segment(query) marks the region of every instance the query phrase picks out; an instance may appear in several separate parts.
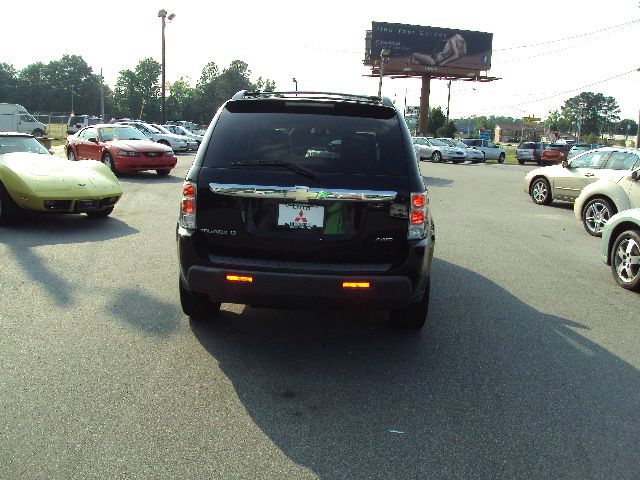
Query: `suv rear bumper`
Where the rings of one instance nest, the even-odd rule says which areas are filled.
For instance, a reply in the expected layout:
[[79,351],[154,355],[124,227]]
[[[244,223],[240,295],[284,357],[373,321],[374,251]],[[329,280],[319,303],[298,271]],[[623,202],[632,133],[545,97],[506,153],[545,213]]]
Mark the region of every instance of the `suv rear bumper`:
[[[400,276],[360,276],[314,275],[234,270],[211,267],[192,266],[187,273],[188,288],[192,291],[207,294],[213,302],[235,303],[257,306],[304,308],[332,307],[386,309],[407,307],[412,301],[412,287],[408,278]],[[370,288],[343,288],[343,281],[369,282]],[[229,281],[226,277],[230,274],[252,278],[250,283]]]
[[[303,270],[287,265],[264,265],[257,269],[249,262],[233,262],[226,260],[222,263],[212,261],[214,256],[203,257],[200,249],[196,247],[191,233],[179,227],[176,232],[181,281],[188,290],[208,295],[213,302],[230,303],[285,308],[305,308],[309,309],[330,308],[371,309],[399,309],[421,300],[429,280],[435,241],[434,231],[427,239],[413,241],[403,265],[398,268],[378,273],[372,269],[367,271],[360,266],[331,264],[326,271],[318,272],[324,264],[315,264],[315,271],[309,271],[313,266],[305,266]],[[343,288],[344,281],[353,282],[369,282],[369,288]],[[228,274],[252,277],[252,282],[234,282],[226,279]]]

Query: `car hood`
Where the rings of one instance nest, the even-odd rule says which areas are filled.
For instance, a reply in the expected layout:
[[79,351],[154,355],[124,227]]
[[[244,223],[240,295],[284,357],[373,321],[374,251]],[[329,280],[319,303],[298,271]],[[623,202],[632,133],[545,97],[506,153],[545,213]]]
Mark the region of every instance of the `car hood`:
[[99,191],[122,192],[121,186],[111,171],[101,163],[93,161],[78,161],[74,162],[50,155],[27,153],[11,153],[0,156],[0,165],[5,169],[9,170],[21,180],[27,187],[36,192],[41,191],[51,191],[72,190],[80,188],[92,188]]
[[153,152],[164,152],[169,150],[166,146],[153,142],[146,140],[113,140],[115,141],[106,142],[107,145],[117,148],[128,150],[138,151]]
[[538,175],[544,175],[550,177],[557,177],[559,172],[560,174],[564,168],[562,165],[554,165],[552,166],[548,166],[534,169],[528,172],[526,176],[527,178],[531,178]]

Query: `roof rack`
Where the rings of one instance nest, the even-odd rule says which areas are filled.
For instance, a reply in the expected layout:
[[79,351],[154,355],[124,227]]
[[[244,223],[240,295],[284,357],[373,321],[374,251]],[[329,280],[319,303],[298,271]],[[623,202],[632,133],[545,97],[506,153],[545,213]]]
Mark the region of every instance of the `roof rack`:
[[282,98],[303,99],[326,100],[343,100],[358,103],[365,103],[389,106],[394,106],[388,97],[369,96],[331,92],[303,91],[295,91],[263,92],[259,91],[251,92],[246,90],[242,90],[233,95],[232,100],[255,98]]

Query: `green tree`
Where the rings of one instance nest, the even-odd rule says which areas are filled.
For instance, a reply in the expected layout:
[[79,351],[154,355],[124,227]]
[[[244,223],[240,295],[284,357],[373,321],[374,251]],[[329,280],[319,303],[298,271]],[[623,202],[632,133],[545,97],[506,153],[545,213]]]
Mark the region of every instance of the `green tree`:
[[115,89],[115,115],[119,117],[127,117],[138,118],[143,106],[143,98],[138,87],[138,83],[135,72],[128,69],[120,70]]
[[623,135],[637,135],[638,129],[638,124],[635,120],[629,119],[623,119],[615,124],[613,133]]
[[45,111],[49,108],[50,104],[48,92],[48,78],[45,64],[41,62],[37,62],[27,66],[18,73],[18,86],[17,103],[21,104],[28,110],[32,112]]
[[139,90],[143,100],[143,110],[139,118],[152,121],[159,120],[161,113],[161,90],[160,77],[162,70],[161,64],[151,58],[145,58],[138,63],[135,69],[135,76]]
[[17,70],[11,64],[5,63],[0,63],[0,99],[2,102],[13,103],[18,101],[18,87],[19,83]]
[[562,113],[557,110],[552,110],[547,116],[543,123],[547,129],[551,131],[568,132],[572,132],[575,130],[573,125],[571,121],[564,117]]
[[580,125],[581,134],[594,134],[599,135],[607,130],[619,120],[619,115],[620,110],[614,97],[605,97],[602,93],[583,92],[578,95],[567,100],[561,108],[562,115],[576,126]]
[[188,79],[180,78],[168,86],[170,94],[166,101],[167,115],[167,119],[191,119],[196,118],[195,106],[196,104],[196,90],[190,86]]
[[480,130],[483,129],[491,131],[493,135],[496,126],[496,122],[490,118],[489,118],[485,116],[480,116],[475,118],[476,126],[476,130]]
[[438,128],[436,132],[439,137],[452,138],[455,133],[457,130],[456,126],[454,121],[450,120],[449,121],[445,123],[442,127]]
[[427,125],[427,132],[430,134],[435,134],[435,132],[445,124],[446,118],[443,112],[441,107],[437,107],[433,108],[429,108],[428,120]]

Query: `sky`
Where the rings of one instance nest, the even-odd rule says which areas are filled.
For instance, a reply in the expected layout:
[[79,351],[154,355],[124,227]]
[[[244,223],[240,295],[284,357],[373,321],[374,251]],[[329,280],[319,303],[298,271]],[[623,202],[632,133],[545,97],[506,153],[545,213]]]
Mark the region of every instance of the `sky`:
[[[621,109],[621,118],[639,119],[640,99],[640,22],[624,25],[640,18],[639,0],[565,0],[525,2],[495,0],[484,2],[464,0],[446,1],[348,1],[324,0],[320,2],[285,1],[257,2],[217,2],[189,0],[111,0],[107,2],[64,3],[36,0],[24,3],[13,0],[2,1],[4,22],[0,34],[0,60],[20,69],[36,61],[48,62],[65,54],[80,54],[97,74],[102,69],[106,82],[113,87],[121,69],[134,68],[140,59],[148,57],[161,61],[161,22],[156,13],[163,8],[177,16],[166,27],[166,74],[168,83],[184,76],[194,85],[206,63],[213,61],[222,69],[235,59],[245,60],[254,75],[274,79],[278,90],[294,90],[293,77],[297,78],[299,90],[377,94],[378,79],[366,76],[372,71],[363,65],[365,32],[375,21],[493,32],[492,66],[487,75],[502,78],[491,83],[452,82],[450,112],[452,119],[473,115],[536,116],[542,118],[582,91],[592,91],[615,97]],[[421,79],[384,79],[383,93],[402,105],[419,105]],[[430,104],[447,109],[447,81],[432,79]],[[515,47],[544,43],[524,49]]]

